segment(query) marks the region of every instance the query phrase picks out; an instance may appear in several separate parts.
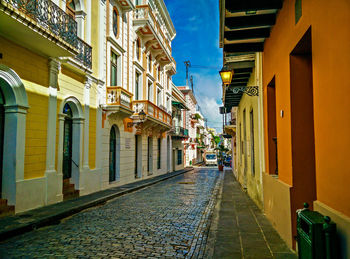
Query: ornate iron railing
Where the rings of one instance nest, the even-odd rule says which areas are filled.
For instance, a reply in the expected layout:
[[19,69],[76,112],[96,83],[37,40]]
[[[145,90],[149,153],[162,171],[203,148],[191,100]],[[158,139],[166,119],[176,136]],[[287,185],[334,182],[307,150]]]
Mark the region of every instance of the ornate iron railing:
[[77,40],[77,48],[79,52],[78,54],[75,58],[79,61],[85,66],[91,69],[92,67],[92,47],[88,45],[88,44],[78,37]]
[[48,30],[57,36],[61,38],[66,42],[76,48],[78,43],[77,32],[77,24],[75,20],[55,4],[49,0],[0,0],[1,4],[6,4],[11,7],[21,12],[30,18],[34,20],[41,26]]

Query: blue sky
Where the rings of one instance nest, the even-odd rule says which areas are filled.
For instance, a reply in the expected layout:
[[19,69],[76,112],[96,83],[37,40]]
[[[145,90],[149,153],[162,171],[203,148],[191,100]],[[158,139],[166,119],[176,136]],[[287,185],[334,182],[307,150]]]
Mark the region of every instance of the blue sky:
[[222,119],[218,107],[222,105],[222,95],[221,80],[218,72],[222,66],[222,49],[219,48],[219,13],[218,0],[164,0],[176,30],[177,34],[172,43],[173,56],[177,63],[177,74],[173,76],[173,82],[178,86],[186,85],[186,77],[184,61],[189,60],[193,66],[202,66],[211,67],[211,69],[190,68],[190,73],[193,77],[194,81],[194,92],[203,114],[208,120],[208,127],[215,127],[217,131],[222,132]]

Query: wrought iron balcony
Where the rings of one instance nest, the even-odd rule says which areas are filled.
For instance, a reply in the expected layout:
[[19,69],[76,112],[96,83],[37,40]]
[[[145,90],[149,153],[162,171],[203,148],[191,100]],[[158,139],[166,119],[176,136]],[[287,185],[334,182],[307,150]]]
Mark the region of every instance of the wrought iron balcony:
[[78,37],[77,40],[77,48],[79,52],[77,56],[74,57],[85,66],[89,68],[90,70],[92,67],[92,47],[88,45],[88,44]]
[[108,87],[107,88],[107,105],[116,106],[121,106],[130,110],[132,109],[132,97],[133,95],[129,92],[127,91],[123,88],[119,86],[110,86]]
[[170,128],[172,124],[172,120],[171,115],[166,112],[156,105],[151,102],[147,100],[139,100],[137,101],[133,101],[133,110],[135,111],[135,115],[139,115],[138,114],[142,109],[146,114],[147,116],[151,118],[159,124],[163,124],[164,125],[168,128]]
[[77,31],[77,24],[75,20],[55,4],[49,0],[0,0],[0,4],[6,9],[2,9],[8,14],[11,15],[16,11],[21,14],[26,18],[32,20],[30,21],[35,23],[33,27],[38,26],[45,31],[47,30],[55,36],[60,38],[70,45],[76,48],[78,44]]
[[175,137],[183,138],[187,138],[189,137],[188,133],[188,129],[182,128],[184,127],[176,126],[174,128],[173,126],[172,132],[172,136]]

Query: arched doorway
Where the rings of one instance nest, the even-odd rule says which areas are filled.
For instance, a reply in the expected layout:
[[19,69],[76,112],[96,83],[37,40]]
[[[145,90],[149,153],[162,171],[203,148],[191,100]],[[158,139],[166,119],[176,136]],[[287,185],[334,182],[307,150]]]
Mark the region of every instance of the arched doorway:
[[3,156],[4,138],[4,132],[5,114],[4,106],[5,102],[5,99],[1,90],[0,88],[0,200],[2,197],[2,176],[3,160]]
[[28,100],[25,88],[20,78],[15,71],[0,63],[0,82],[1,102],[0,107],[1,119],[0,132],[1,130],[0,142],[0,150],[1,154],[0,161],[0,173],[1,177],[0,192],[0,198],[6,200],[7,204],[14,208],[19,193],[17,190],[17,182],[23,181],[24,177],[24,163],[25,145],[26,115],[28,107]]
[[64,133],[63,154],[63,165],[62,167],[63,179],[70,179],[72,175],[72,148],[73,126],[73,115],[71,107],[67,102],[64,107],[63,113],[67,116],[64,119]]
[[120,135],[118,127],[114,124],[111,128],[110,133],[110,139],[109,144],[110,148],[109,155],[109,182],[113,182],[119,179],[120,175]]
[[79,190],[81,187],[81,181],[80,174],[82,162],[82,145],[83,121],[84,123],[82,108],[80,102],[74,97],[69,97],[61,103],[60,109],[62,113],[59,114],[59,134],[58,157],[58,173],[62,173],[63,183],[62,192],[64,201],[65,200],[79,196]]

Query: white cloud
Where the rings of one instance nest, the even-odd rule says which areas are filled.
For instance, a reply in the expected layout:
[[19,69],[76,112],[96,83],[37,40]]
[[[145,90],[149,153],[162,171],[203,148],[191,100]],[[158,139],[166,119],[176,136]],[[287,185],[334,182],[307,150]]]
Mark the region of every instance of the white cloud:
[[218,74],[198,74],[200,73],[193,74],[194,80],[194,92],[202,113],[208,121],[208,127],[214,127],[218,132],[222,132],[222,115],[219,114],[219,107],[223,105],[221,100],[222,94],[221,82]]

